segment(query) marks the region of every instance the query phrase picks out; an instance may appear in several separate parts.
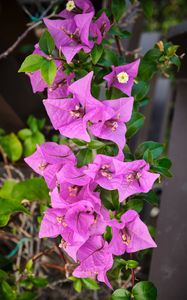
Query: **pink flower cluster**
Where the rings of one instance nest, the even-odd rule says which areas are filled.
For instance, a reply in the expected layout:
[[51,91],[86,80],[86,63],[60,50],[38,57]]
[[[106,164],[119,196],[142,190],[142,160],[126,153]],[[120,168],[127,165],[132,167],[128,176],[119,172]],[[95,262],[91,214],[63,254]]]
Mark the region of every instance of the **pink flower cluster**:
[[[147,248],[156,246],[150,235],[146,226],[140,219],[137,213],[133,210],[129,210],[123,214],[120,221],[116,219],[111,219],[108,211],[102,204],[99,193],[94,191],[98,185],[109,190],[118,189],[120,202],[124,200],[129,196],[141,192],[148,192],[159,175],[155,174],[149,172],[149,165],[143,160],[139,160],[131,162],[123,162],[113,157],[109,157],[104,155],[97,155],[93,162],[87,166],[76,168],[76,158],[71,150],[67,146],[58,144],[52,142],[48,142],[37,147],[37,151],[32,155],[24,160],[32,167],[34,171],[44,177],[48,186],[51,190],[51,208],[47,209],[41,224],[40,233],[40,237],[49,237],[53,238],[60,235],[62,239],[60,245],[67,253],[79,266],[74,270],[73,275],[77,277],[95,277],[97,274],[97,279],[104,282],[111,287],[106,275],[107,271],[113,266],[113,255],[121,255],[126,252],[130,253]],[[104,240],[103,236],[107,226],[111,226],[113,234],[112,239],[109,243]]]
[[[91,83],[93,76],[93,72],[88,73],[85,77],[73,82],[74,74],[66,75],[62,70],[60,61],[56,61],[58,71],[54,83],[50,88],[42,81],[39,71],[29,74],[35,92],[48,88],[48,98],[44,102],[45,107],[54,128],[66,137],[80,139],[90,143],[92,136],[105,140],[111,141],[117,144],[119,149],[118,156],[114,157],[103,155],[96,155],[92,163],[78,169],[76,157],[70,148],[65,145],[59,145],[53,142],[47,142],[42,145],[38,145],[35,153],[25,159],[27,163],[33,170],[44,178],[50,190],[51,202],[51,207],[46,210],[41,225],[39,236],[54,238],[61,235],[61,241],[60,246],[78,265],[72,274],[77,277],[96,277],[99,281],[104,282],[111,287],[107,277],[107,271],[112,268],[114,256],[129,253],[156,246],[148,231],[146,225],[141,221],[137,212],[133,210],[126,211],[119,220],[115,212],[112,217],[102,203],[99,192],[95,192],[98,186],[108,190],[118,190],[120,203],[125,201],[128,197],[138,193],[147,193],[160,175],[149,172],[149,163],[143,160],[124,162],[123,149],[125,145],[126,122],[130,120],[133,108],[133,99],[131,92],[134,81],[138,71],[139,60],[129,64],[113,68],[111,73],[105,76],[109,87],[113,86],[121,90],[128,96],[113,100],[99,100],[94,98],[91,93]],[[44,19],[44,21],[56,44],[69,63],[82,48],[86,53],[90,52],[94,43],[100,44],[110,27],[110,23],[105,13],[93,22],[94,8],[89,0],[75,0],[67,2],[66,9],[60,13],[59,17],[65,19],[53,20]],[[112,230],[112,239],[108,242],[103,238],[108,225]],[[43,54],[37,45],[34,53]]]

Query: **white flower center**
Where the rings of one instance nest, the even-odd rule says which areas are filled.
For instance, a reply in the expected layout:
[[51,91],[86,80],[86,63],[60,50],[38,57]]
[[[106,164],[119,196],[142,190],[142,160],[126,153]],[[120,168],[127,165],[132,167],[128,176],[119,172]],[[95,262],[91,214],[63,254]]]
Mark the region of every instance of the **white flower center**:
[[66,10],[70,12],[71,11],[75,8],[75,4],[74,1],[68,1],[66,5]]
[[121,73],[117,74],[117,79],[119,83],[127,83],[129,79],[129,75],[125,72],[119,72]]

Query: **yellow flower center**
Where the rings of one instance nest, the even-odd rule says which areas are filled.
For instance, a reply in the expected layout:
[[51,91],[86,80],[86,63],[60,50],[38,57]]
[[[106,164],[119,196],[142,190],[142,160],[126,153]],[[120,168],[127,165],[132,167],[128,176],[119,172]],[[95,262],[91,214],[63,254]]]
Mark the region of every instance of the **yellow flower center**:
[[121,73],[117,74],[117,78],[119,83],[127,83],[129,79],[129,75],[125,72],[119,72]]
[[66,10],[70,12],[71,11],[75,8],[75,4],[74,1],[68,1],[66,5]]

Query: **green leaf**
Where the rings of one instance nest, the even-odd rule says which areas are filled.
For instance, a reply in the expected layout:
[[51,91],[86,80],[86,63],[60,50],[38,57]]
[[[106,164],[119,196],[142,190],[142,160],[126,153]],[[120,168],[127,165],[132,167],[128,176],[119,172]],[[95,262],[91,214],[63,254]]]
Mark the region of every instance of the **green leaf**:
[[38,295],[34,292],[29,291],[26,291],[22,292],[22,293],[18,295],[16,300],[35,300],[37,296]]
[[162,144],[155,142],[151,141],[147,141],[145,142],[140,144],[137,148],[135,152],[135,155],[137,159],[139,159],[143,158],[144,154],[146,151],[147,150],[151,151],[151,152],[153,159],[155,159],[159,157],[163,152],[164,150],[164,146]]
[[100,69],[97,67],[94,68],[95,80],[95,85],[100,84],[103,82],[103,77],[108,74],[108,73],[107,69],[101,68],[103,69]]
[[40,69],[43,63],[46,59],[44,57],[37,54],[32,54],[28,56],[27,56],[23,63],[22,64],[19,70],[17,71],[20,72],[32,72],[36,71]]
[[38,144],[43,144],[45,141],[45,137],[42,133],[38,131],[37,133],[36,131],[36,133],[32,135],[32,139],[33,143]]
[[145,99],[145,97],[149,91],[149,84],[147,82],[143,81],[139,81],[139,82],[134,84],[132,92],[132,97],[133,95],[136,101],[141,101],[144,97]]
[[24,156],[28,156],[32,154],[36,149],[36,145],[39,144],[41,144],[45,142],[45,137],[42,133],[38,131],[39,132],[34,133],[30,138],[29,136],[26,140],[25,138],[24,145]]
[[0,144],[3,148],[5,152],[6,153],[8,158],[13,162],[14,162],[20,159],[21,158],[23,149],[22,150],[22,145],[18,138],[17,137],[14,133],[11,133],[5,136],[0,139]]
[[158,197],[156,193],[153,191],[149,191],[151,192],[139,194],[139,198],[140,197],[145,201],[152,205],[158,205]]
[[96,281],[90,278],[82,278],[82,282],[84,286],[88,289],[93,290],[98,290],[99,288],[99,287]]
[[133,199],[129,199],[129,200],[126,205],[127,207],[127,209],[132,209],[138,212],[139,213],[142,211],[144,204],[142,199],[135,198]]
[[4,215],[8,215],[15,212],[21,212],[28,213],[27,209],[19,203],[21,202],[16,200],[15,199],[15,198],[11,200],[9,199],[4,199],[0,198],[0,208],[1,206],[0,216]]
[[46,58],[41,67],[41,74],[44,81],[50,86],[51,86],[54,81],[56,75],[57,69],[57,67],[54,61],[52,60],[48,60]]
[[153,156],[151,150],[147,149],[144,153],[143,158],[145,160],[151,165],[153,164]]
[[119,26],[114,25],[110,28],[109,33],[110,34],[115,35],[120,37],[121,38],[128,38],[132,35],[131,34],[129,31],[123,30],[120,28],[119,27]]
[[102,44],[98,45],[96,43],[93,49],[92,48],[91,55],[93,64],[97,64],[97,63],[101,57],[103,53],[103,46]]
[[14,187],[12,191],[12,193],[16,199],[20,201],[24,199],[31,200],[29,201],[42,200],[49,200],[49,190],[43,178],[41,178],[35,177],[37,178],[28,179],[24,181],[17,183]]
[[74,288],[76,292],[80,293],[82,289],[82,280],[80,278],[76,278],[76,279],[73,283],[73,288]]
[[157,160],[156,164],[157,162],[158,166],[163,168],[170,169],[172,165],[172,164],[171,160],[165,157],[163,158],[162,158],[158,160]]
[[148,229],[150,234],[153,239],[156,239],[156,228],[154,226],[150,225],[148,225]]
[[158,48],[153,48],[148,51],[141,60],[141,62],[139,68],[138,76],[141,80],[148,81],[152,78],[153,74],[157,71],[157,65],[159,62],[159,58],[160,58],[162,54]]
[[139,2],[141,2],[144,13],[147,18],[150,18],[153,14],[153,0],[142,0]]
[[39,41],[39,45],[41,50],[46,54],[49,55],[53,53],[51,52],[53,52],[55,48],[55,44],[52,37],[48,31],[46,30],[45,30],[42,35]]
[[39,277],[31,277],[29,278],[31,282],[32,282],[34,286],[39,287],[45,287],[48,283],[48,282],[47,278]]
[[114,300],[129,300],[131,299],[131,295],[129,291],[127,289],[119,288],[121,289],[117,289],[112,295],[111,299]]
[[179,47],[179,45],[171,45],[171,46],[167,48],[166,52],[167,56],[171,57],[176,54],[176,52]]
[[126,267],[130,269],[134,269],[138,267],[139,263],[137,261],[133,260],[129,260],[127,261],[126,262]]
[[108,275],[109,273],[109,278],[113,279],[114,280],[119,279],[120,275],[122,269],[126,267],[126,261],[123,259],[119,257],[115,257],[114,262],[112,267],[113,268],[109,270]]
[[34,153],[34,152],[36,149],[36,144],[37,143],[33,142],[32,138],[27,138],[24,142],[24,155],[25,157],[29,156]]
[[111,87],[109,91],[107,88],[106,92],[106,96],[107,100],[108,98],[112,100],[115,99],[124,97],[124,93],[118,89],[114,87]]
[[2,280],[6,280],[8,277],[8,275],[5,271],[1,270],[0,271],[0,283]]
[[2,128],[0,128],[0,137],[5,135],[6,133],[4,129]]
[[178,70],[178,72],[181,66],[181,62],[180,58],[176,55],[175,55],[170,58],[170,62],[174,65],[176,65]]
[[104,238],[106,241],[110,241],[112,238],[112,228],[109,226],[107,226],[104,234]]
[[94,82],[92,82],[91,89],[91,93],[93,97],[98,98],[99,98],[100,94],[101,87],[99,85]]
[[118,210],[120,205],[119,202],[118,198],[118,194],[117,190],[113,190],[111,191],[103,189],[102,189],[100,194],[102,201],[107,209],[116,210]]
[[0,215],[0,227],[3,227],[7,225],[9,221],[10,217],[10,214],[6,215]]
[[153,283],[146,281],[142,281],[138,283],[133,287],[132,291],[133,297],[134,295],[134,300],[156,300],[157,296],[157,290]]
[[115,20],[118,22],[123,15],[125,11],[126,3],[126,1],[122,0],[114,0],[116,1],[112,1],[111,8],[111,10]]
[[82,140],[76,139],[72,139],[72,142],[79,146],[83,146],[87,145],[87,142],[86,142]]
[[27,124],[33,133],[37,132],[39,128],[38,127],[38,123],[36,118],[32,115],[30,115],[27,120]]
[[32,136],[32,131],[30,129],[26,128],[23,128],[25,129],[21,129],[20,132],[19,130],[17,134],[20,139],[24,141],[25,139],[31,136]]
[[102,142],[98,140],[92,140],[92,141],[88,143],[88,148],[93,149],[99,149],[105,147],[105,143]]
[[142,126],[143,126],[145,117],[140,113],[138,112],[134,112],[131,119],[127,124],[127,129],[126,138],[129,139],[137,133]]
[[80,167],[89,163],[92,162],[93,155],[92,154],[92,150],[88,149],[82,149],[78,152],[77,156],[78,164],[77,163],[78,167]]
[[16,294],[14,290],[12,288],[8,283],[9,282],[3,281],[0,285],[0,298],[6,300],[16,300]]
[[0,190],[0,198],[11,200],[12,200],[13,196],[12,197],[12,192],[14,187],[17,183],[17,181],[15,180],[6,180],[3,184],[3,185]]
[[104,57],[103,55],[101,61],[100,59],[100,64],[106,67],[111,67],[111,65],[113,65],[117,66],[119,63],[119,57],[116,52],[110,49],[105,48],[104,53]]
[[44,118],[39,118],[41,119],[37,119],[38,129],[41,130],[44,128],[46,121],[46,119]]
[[29,259],[26,264],[25,267],[25,268],[27,272],[31,272],[33,265],[33,260],[31,259]]
[[151,171],[158,173],[163,176],[166,177],[172,178],[170,177],[172,177],[172,173],[167,169],[159,166],[152,166],[151,169]]

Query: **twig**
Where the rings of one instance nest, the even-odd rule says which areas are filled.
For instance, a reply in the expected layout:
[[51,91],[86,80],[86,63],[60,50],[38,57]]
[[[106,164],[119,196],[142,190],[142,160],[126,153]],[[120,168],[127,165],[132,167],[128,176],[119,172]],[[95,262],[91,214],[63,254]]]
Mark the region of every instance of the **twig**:
[[44,266],[49,268],[58,269],[56,270],[63,271],[64,273],[65,269],[65,266],[60,266],[55,264],[49,263],[45,262],[47,263],[42,263],[41,266]]
[[135,17],[136,19],[136,15],[138,11],[139,12],[143,10],[140,8],[140,3],[139,1],[135,1],[133,4],[129,5],[128,9],[126,10],[125,14],[122,19],[122,24],[125,25],[132,24],[134,20]]
[[6,154],[4,151],[4,150],[0,145],[0,153],[3,159],[4,167],[7,173],[8,178],[11,179],[12,179],[12,174],[10,170]]
[[67,261],[64,254],[58,244],[56,242],[56,248],[59,253],[59,254],[62,259],[64,263],[67,263]]
[[49,255],[47,254],[49,254],[55,250],[55,246],[53,247],[52,248],[45,251],[42,251],[38,253],[32,257],[32,261],[35,261],[39,258],[44,255],[47,256]]
[[118,36],[115,36],[116,45],[118,50],[119,55],[122,56],[123,53],[121,47],[120,41]]
[[7,57],[10,53],[12,53],[15,49],[20,43],[28,34],[31,31],[36,27],[42,23],[41,19],[40,21],[39,21],[35,23],[31,26],[26,29],[9,48],[4,52],[0,54],[0,60]]
[[132,287],[134,287],[135,279],[135,274],[134,269],[131,269],[131,277]]
[[26,178],[25,177],[23,173],[21,172],[22,171],[12,165],[9,165],[9,169],[13,171],[19,176],[22,181]]
[[[47,14],[53,6],[54,4],[58,2],[58,0],[54,1],[52,1],[50,5],[48,7],[43,13],[40,17],[38,21],[35,23],[31,23],[31,24],[17,39],[7,50],[0,54],[0,60],[7,57],[10,53],[12,53],[15,49],[20,43],[29,33],[31,31],[35,28],[41,24],[42,24],[42,21],[43,17],[47,15]],[[47,17],[50,17],[54,15],[52,13],[51,15]]]
[[136,55],[140,56],[140,51],[143,49],[139,47],[140,48],[133,49],[135,50],[127,51],[129,50],[125,51],[125,55],[127,56],[131,56]]

